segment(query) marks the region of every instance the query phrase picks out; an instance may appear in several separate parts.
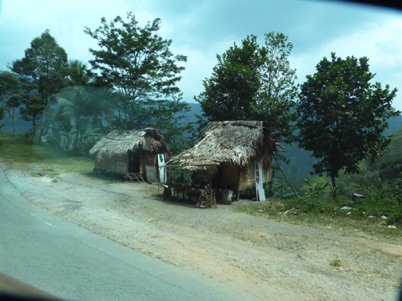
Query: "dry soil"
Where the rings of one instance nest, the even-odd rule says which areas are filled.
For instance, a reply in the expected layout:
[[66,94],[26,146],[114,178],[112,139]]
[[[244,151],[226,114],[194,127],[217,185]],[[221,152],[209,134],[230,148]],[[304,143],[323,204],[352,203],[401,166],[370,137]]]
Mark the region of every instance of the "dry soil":
[[8,178],[28,200],[58,216],[128,247],[185,269],[199,273],[253,295],[261,300],[392,300],[396,300],[402,271],[402,244],[393,244],[367,238],[340,235],[335,232],[278,222],[233,211],[234,205],[218,205],[216,209],[196,209],[192,203],[175,202],[171,200],[162,200],[160,187],[144,183],[114,182],[101,180],[94,177],[71,173],[53,176],[37,166],[32,165],[30,172],[3,167]]

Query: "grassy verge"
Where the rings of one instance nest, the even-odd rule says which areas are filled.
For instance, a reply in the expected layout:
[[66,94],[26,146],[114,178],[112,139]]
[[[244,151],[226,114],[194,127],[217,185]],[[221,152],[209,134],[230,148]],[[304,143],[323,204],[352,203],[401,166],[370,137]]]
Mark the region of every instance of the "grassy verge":
[[84,174],[93,170],[94,162],[90,157],[74,157],[61,151],[44,146],[34,144],[28,141],[23,137],[18,137],[0,136],[0,157],[2,161],[15,168],[23,170],[40,168],[40,169],[48,172],[49,174],[56,175],[60,173],[73,172]]
[[274,200],[276,201],[257,202],[238,204],[233,207],[234,211],[267,218],[282,222],[289,223],[334,231],[341,234],[375,239],[387,242],[400,243],[402,235],[402,230],[399,225],[395,227],[379,216],[368,215],[357,215],[353,208],[348,209],[344,209],[338,204],[329,205],[322,210],[307,210],[303,209],[303,200]]

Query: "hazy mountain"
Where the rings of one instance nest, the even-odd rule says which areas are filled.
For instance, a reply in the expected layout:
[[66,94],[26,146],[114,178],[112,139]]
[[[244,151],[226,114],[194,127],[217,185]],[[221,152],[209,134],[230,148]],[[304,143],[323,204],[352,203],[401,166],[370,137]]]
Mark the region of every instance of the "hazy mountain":
[[388,122],[389,122],[389,126],[388,130],[386,130],[384,134],[387,135],[391,135],[395,133],[398,129],[402,127],[402,115],[399,115],[399,116],[391,118]]

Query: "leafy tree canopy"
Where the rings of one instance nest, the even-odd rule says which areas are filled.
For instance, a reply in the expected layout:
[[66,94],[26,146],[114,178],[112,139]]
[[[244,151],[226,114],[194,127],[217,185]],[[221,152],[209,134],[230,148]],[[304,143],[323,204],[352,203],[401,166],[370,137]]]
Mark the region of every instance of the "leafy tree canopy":
[[67,54],[63,48],[59,46],[54,37],[53,38],[47,29],[41,36],[34,39],[31,43],[31,47],[25,50],[25,56],[21,60],[17,60],[12,63],[12,70],[17,73],[23,76],[29,77],[32,81],[38,85],[38,89],[44,100],[52,94],[59,91],[63,87],[66,85],[65,80],[67,64]]
[[66,85],[67,55],[64,49],[58,45],[54,37],[50,35],[49,30],[46,30],[41,36],[32,40],[30,48],[26,49],[24,58],[14,61],[12,64],[11,70],[19,75],[21,79],[25,82],[25,88],[20,99],[23,105],[21,109],[21,113],[25,120],[33,120],[33,125],[35,128],[35,121],[42,113],[45,108],[49,98],[52,94],[57,92]]
[[19,106],[19,102],[17,98],[18,93],[19,89],[21,86],[21,82],[18,76],[15,74],[11,72],[4,72],[0,73],[0,102],[5,109],[11,108],[15,108]]
[[3,112],[3,114],[0,114],[0,121],[4,117],[4,112],[7,112],[10,117],[12,118],[13,122],[13,136],[15,135],[16,125],[16,111],[20,105],[20,93],[22,89],[23,91],[24,85],[23,83],[15,73],[9,72],[2,72],[0,75],[0,107]]
[[126,20],[118,16],[108,23],[105,18],[101,18],[101,25],[96,29],[85,28],[85,33],[97,40],[100,50],[90,49],[95,58],[89,62],[96,78],[97,84],[110,87],[117,96],[119,100],[114,104],[113,115],[109,122],[113,128],[128,129],[150,127],[164,130],[167,139],[180,133],[182,129],[178,120],[181,112],[189,109],[188,104],[181,101],[182,94],[177,84],[181,78],[180,74],[185,68],[181,65],[188,59],[182,55],[174,55],[170,50],[171,40],[164,39],[158,35],[161,21],[157,19],[141,28],[132,13],[128,12]]
[[257,41],[257,37],[253,35],[247,36],[239,46],[235,44],[222,55],[217,55],[218,64],[214,67],[212,77],[203,81],[204,91],[194,99],[200,103],[205,117],[206,121],[240,120],[252,119],[265,121],[271,126],[275,139],[290,141],[292,136],[292,124],[296,118],[294,107],[297,87],[294,83],[296,78],[295,71],[290,68],[288,57],[293,47],[284,34],[271,32],[265,35],[265,44],[261,47]]
[[67,73],[68,83],[69,86],[80,85],[78,86],[85,85],[89,85],[91,82],[91,76],[86,64],[78,60],[70,60],[68,63]]
[[388,126],[388,119],[399,114],[391,106],[393,100],[396,95],[397,89],[391,90],[387,84],[383,89],[380,83],[370,83],[374,76],[369,70],[368,58],[364,57],[358,59],[352,56],[344,59],[338,57],[332,52],[330,61],[325,57],[316,67],[316,74],[307,76],[306,82],[302,84],[299,97],[298,110],[299,145],[303,148],[312,152],[319,161],[314,165],[314,169],[317,174],[327,174],[331,179],[334,190],[334,198],[336,191],[335,179],[342,169],[347,173],[359,173],[359,161],[366,158],[375,159],[388,145],[391,139],[382,135]]

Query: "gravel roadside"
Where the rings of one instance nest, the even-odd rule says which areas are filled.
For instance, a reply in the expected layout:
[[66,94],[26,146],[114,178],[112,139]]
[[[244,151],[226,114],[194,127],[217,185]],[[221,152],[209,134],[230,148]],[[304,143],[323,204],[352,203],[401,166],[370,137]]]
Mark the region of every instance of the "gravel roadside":
[[32,202],[58,216],[122,244],[185,269],[191,270],[249,293],[263,300],[396,300],[402,268],[402,244],[393,244],[363,238],[343,236],[334,232],[276,222],[265,218],[251,216],[233,211],[233,205],[220,205],[215,209],[196,209],[191,204],[166,201],[156,195],[158,188],[154,185],[124,182],[118,183],[107,183],[77,174],[63,174],[53,177],[34,167],[29,173],[7,168],[3,168],[9,180]]

